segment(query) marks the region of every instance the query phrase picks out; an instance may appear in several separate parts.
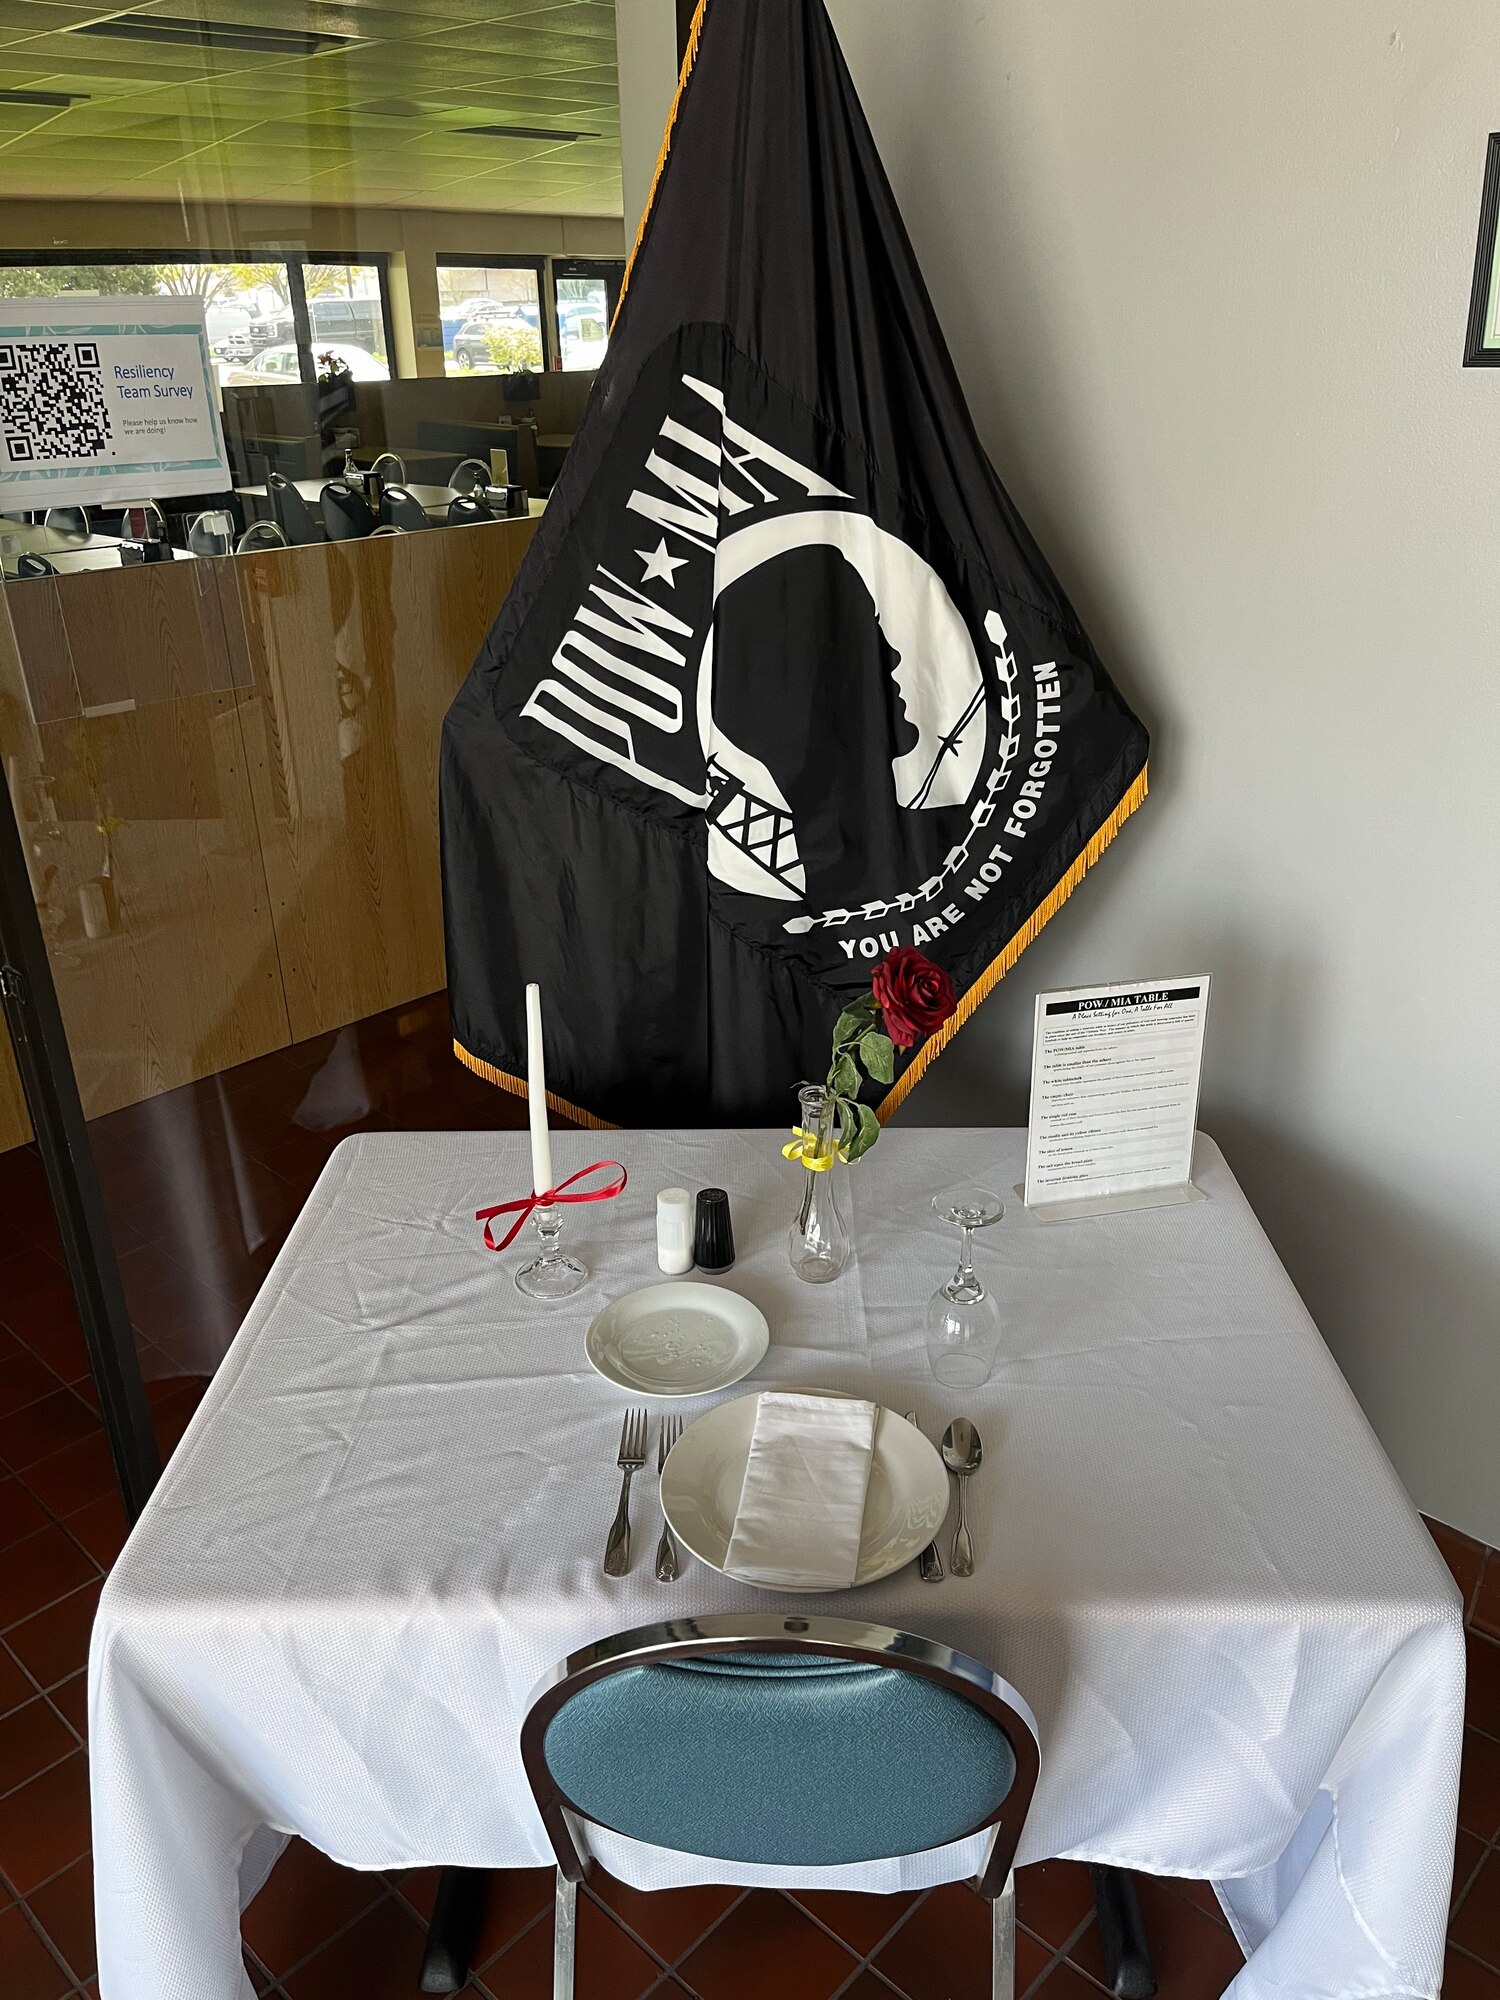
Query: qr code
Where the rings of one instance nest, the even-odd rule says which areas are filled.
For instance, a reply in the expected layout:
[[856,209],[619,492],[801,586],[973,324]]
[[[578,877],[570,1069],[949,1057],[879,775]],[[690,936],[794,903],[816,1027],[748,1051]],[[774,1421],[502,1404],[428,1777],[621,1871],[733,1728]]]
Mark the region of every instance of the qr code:
[[110,415],[105,395],[98,343],[92,340],[0,340],[0,425],[10,463],[40,465],[107,454],[111,443]]

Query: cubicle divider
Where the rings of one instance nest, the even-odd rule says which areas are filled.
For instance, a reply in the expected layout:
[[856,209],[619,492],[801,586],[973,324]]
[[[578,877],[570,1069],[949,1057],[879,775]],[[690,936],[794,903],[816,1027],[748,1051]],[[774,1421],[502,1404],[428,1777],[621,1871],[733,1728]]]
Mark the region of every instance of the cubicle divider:
[[[86,1112],[91,1118],[438,989],[444,982],[438,882],[436,775],[440,722],[496,614],[536,525],[518,518],[461,529],[23,580],[0,592],[0,745]],[[0,1150],[25,1140],[28,1127],[8,1048],[0,1048]]]

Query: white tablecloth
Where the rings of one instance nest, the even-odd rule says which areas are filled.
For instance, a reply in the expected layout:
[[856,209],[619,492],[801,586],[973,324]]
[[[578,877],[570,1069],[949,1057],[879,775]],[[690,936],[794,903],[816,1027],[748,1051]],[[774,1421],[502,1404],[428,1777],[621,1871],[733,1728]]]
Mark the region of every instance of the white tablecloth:
[[[1215,1146],[1198,1142],[1203,1204],[1044,1226],[1011,1198],[1025,1158],[1021,1131],[891,1131],[844,1181],[858,1258],[832,1287],[804,1287],[788,1270],[784,1233],[799,1190],[774,1133],[556,1134],[558,1177],[609,1151],[632,1173],[622,1199],[569,1211],[568,1230],[595,1274],[576,1300],[546,1308],[521,1298],[510,1280],[521,1246],[499,1258],[484,1251],[472,1211],[529,1181],[524,1135],[363,1135],[338,1147],[103,1593],[89,1667],[95,1862],[102,2000],[241,2000],[238,1911],[291,1831],[356,1869],[450,1862],[515,1868],[551,1858],[518,1762],[517,1731],[531,1689],[564,1654],[611,1631],[690,1612],[806,1607],[688,1566],[674,1588],[654,1582],[655,1480],[636,1481],[634,1572],[616,1583],[600,1575],[624,1394],[589,1372],[583,1330],[604,1299],[654,1279],[654,1192],[667,1183],[728,1187],[740,1259],[726,1281],[762,1306],[773,1338],[755,1383],[846,1388],[920,1415],[930,1435],[959,1407],[978,1421],[987,1455],[971,1491],[977,1575],[925,1586],[912,1570],[821,1604],[945,1640],[989,1662],[1022,1691],[1039,1717],[1042,1774],[1018,1859],[1070,1856],[1214,1880],[1250,1957],[1235,1999],[1437,1993],[1452,1853],[1464,1690],[1460,1604],[1446,1571]],[[957,1236],[930,1216],[930,1192],[964,1177],[1004,1192],[1009,1213],[977,1246],[1009,1327],[992,1382],[959,1402],[927,1373],[921,1331],[925,1300],[953,1264]],[[806,1882],[806,1873],[693,1864],[601,1835],[601,1863],[641,1888],[700,1878]],[[827,1884],[889,1889],[972,1872],[971,1842],[926,1862],[823,1871]]]

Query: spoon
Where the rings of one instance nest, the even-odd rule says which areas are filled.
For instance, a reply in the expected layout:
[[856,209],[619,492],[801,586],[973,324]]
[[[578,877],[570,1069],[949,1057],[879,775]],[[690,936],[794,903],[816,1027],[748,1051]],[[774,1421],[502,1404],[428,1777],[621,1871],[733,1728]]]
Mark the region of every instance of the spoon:
[[945,1465],[958,1481],[958,1521],[950,1559],[950,1572],[956,1577],[970,1577],[974,1571],[973,1549],[965,1517],[966,1482],[982,1463],[982,1443],[974,1424],[960,1417],[949,1424],[943,1435],[941,1452]]

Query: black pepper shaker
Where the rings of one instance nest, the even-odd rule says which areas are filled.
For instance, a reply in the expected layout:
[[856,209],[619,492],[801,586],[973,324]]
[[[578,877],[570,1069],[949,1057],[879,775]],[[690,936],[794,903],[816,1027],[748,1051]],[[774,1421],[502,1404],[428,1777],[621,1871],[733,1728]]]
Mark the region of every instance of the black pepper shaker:
[[694,1261],[698,1269],[708,1273],[720,1273],[732,1267],[735,1257],[730,1210],[726,1191],[721,1188],[704,1188],[697,1193],[694,1244]]

